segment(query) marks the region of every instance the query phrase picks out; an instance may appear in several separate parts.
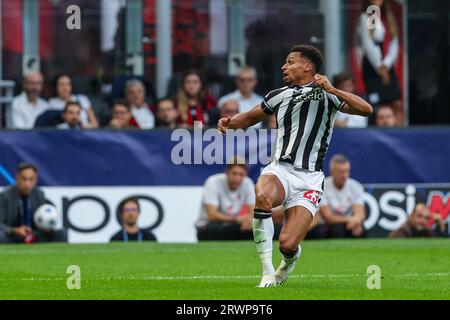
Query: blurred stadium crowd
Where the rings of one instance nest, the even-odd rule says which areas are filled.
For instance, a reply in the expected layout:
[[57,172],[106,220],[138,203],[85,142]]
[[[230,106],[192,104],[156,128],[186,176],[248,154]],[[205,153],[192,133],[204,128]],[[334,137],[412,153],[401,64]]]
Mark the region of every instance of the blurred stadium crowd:
[[[45,77],[40,72],[33,72],[26,75],[23,82],[23,91],[13,99],[8,118],[7,128],[14,129],[55,128],[60,129],[87,129],[106,128],[123,130],[128,129],[148,129],[161,128],[165,129],[186,128],[193,128],[194,123],[204,128],[215,127],[219,118],[231,116],[241,112],[246,112],[262,102],[262,97],[254,92],[258,82],[257,70],[249,65],[240,69],[235,80],[235,90],[220,97],[214,97],[208,93],[205,79],[201,72],[196,70],[186,71],[181,78],[180,84],[173,94],[158,100],[154,96],[147,94],[148,90],[142,80],[136,77],[130,77],[121,81],[113,95],[118,97],[107,110],[100,114],[96,114],[90,100],[84,93],[74,92],[71,77],[65,74],[57,76],[54,82],[54,96],[48,99],[41,97]],[[369,123],[380,127],[393,127],[402,126],[394,109],[389,103],[394,101],[385,101],[377,106],[374,118],[369,119]],[[364,117],[348,115],[340,113],[336,123],[336,127],[356,127],[363,128],[368,126],[368,122]],[[354,81],[351,75],[347,73],[341,73],[333,77],[333,82],[336,87],[354,93],[355,89]],[[269,128],[276,128],[276,123],[274,118],[262,126]]]

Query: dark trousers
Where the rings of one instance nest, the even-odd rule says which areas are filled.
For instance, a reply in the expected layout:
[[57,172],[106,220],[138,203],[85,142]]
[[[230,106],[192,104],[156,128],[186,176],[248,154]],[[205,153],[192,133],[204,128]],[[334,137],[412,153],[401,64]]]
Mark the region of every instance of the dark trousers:
[[366,232],[364,229],[363,232],[360,236],[354,236],[351,231],[346,228],[345,224],[337,224],[329,226],[327,234],[327,237],[332,239],[335,238],[365,238],[366,236]]
[[[241,231],[239,225],[226,223],[219,221],[208,222],[208,225],[203,228],[197,228],[197,236],[199,241],[210,240],[253,240],[253,231]],[[275,231],[274,238],[276,241],[279,237],[282,226],[281,224],[275,224],[274,227]]]
[[348,238],[366,238],[366,232],[365,229],[360,236],[353,236],[351,231],[346,228],[345,224],[336,224],[332,225],[320,224],[314,228],[309,231],[305,239],[325,239]]

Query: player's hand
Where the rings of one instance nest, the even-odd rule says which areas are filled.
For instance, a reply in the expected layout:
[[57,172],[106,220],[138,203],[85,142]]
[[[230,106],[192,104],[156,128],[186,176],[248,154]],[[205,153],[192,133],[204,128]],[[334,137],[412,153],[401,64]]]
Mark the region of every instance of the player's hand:
[[218,122],[218,129],[221,134],[225,134],[229,126],[231,121],[231,117],[226,117],[228,118],[221,118]]
[[32,233],[32,229],[30,227],[26,226],[22,226],[14,228],[12,233],[16,236],[23,238],[27,237],[28,235]]
[[315,83],[327,92],[331,92],[331,91],[335,90],[328,78],[326,76],[318,74],[314,75]]

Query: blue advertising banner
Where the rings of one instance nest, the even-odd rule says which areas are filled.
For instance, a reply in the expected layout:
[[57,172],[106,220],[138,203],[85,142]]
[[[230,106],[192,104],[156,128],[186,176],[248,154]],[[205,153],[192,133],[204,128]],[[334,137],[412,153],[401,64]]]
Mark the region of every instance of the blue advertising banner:
[[[246,132],[240,134],[223,136],[219,135],[216,130],[137,131],[0,131],[0,185],[8,185],[19,162],[32,162],[40,169],[40,186],[201,186],[208,176],[224,170],[225,165],[216,163],[223,162],[233,154],[233,150],[242,155],[250,162],[250,176],[256,181],[262,167],[269,162],[273,139],[276,133],[265,130]],[[369,129],[361,130],[335,129],[324,170],[327,174],[328,162],[333,154],[342,153],[349,157],[352,163],[352,176],[362,183],[435,183],[450,182],[450,128],[417,128],[413,129]]]

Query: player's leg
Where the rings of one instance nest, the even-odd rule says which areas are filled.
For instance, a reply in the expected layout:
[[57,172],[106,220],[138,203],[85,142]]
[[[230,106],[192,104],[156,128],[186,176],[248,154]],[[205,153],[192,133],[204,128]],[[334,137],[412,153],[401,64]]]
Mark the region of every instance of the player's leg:
[[313,215],[308,209],[302,206],[295,206],[286,210],[285,223],[281,232],[279,240],[280,251],[282,255],[282,261],[276,272],[276,277],[277,285],[283,284],[286,280],[289,274],[294,268],[296,262],[299,258],[301,254],[301,249],[300,242],[304,239],[313,220]]
[[275,285],[275,271],[273,266],[272,257],[273,246],[274,226],[271,214],[271,209],[282,204],[285,197],[285,193],[283,185],[276,175],[268,174],[260,177],[256,185],[256,200],[253,223],[253,234],[259,256],[261,261],[263,273],[263,277],[259,286],[262,287],[267,287]]

